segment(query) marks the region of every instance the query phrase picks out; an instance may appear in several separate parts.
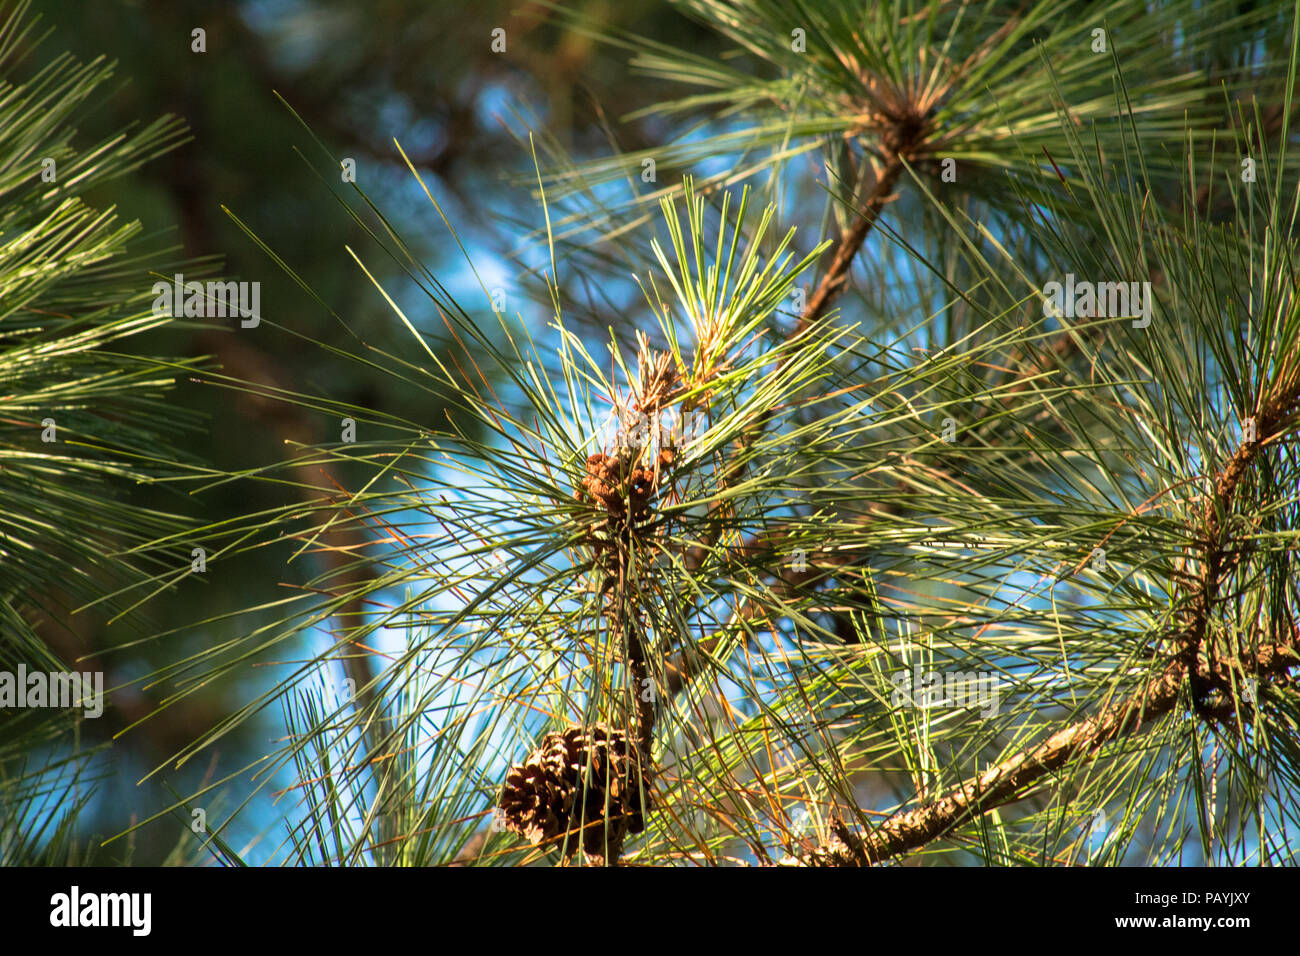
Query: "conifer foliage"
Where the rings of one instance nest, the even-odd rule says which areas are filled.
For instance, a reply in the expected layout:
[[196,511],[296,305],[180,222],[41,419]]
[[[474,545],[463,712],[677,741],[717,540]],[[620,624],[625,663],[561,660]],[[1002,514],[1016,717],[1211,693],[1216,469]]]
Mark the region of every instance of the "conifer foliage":
[[[720,60],[615,31],[553,3],[554,21],[683,94],[624,120],[656,131],[662,142],[645,150],[576,157],[543,131],[518,127],[530,219],[516,233],[514,284],[471,302],[454,298],[320,139],[307,159],[373,245],[344,252],[409,342],[389,351],[357,334],[340,353],[448,414],[427,420],[204,372],[204,383],[306,408],[342,436],[221,480],[290,486],[322,462],[349,484],[190,533],[224,561],[291,540],[290,561],[326,569],[277,604],[273,622],[157,673],[181,698],[209,679],[280,661],[275,689],[251,697],[169,760],[183,765],[274,703],[288,733],[254,763],[257,788],[293,774],[283,842],[259,850],[276,863],[356,865],[758,865],[1296,863],[1299,754],[1300,317],[1295,236],[1300,187],[1293,121],[1300,11],[1296,4],[1041,0],[682,0],[671,7],[713,29],[734,51]],[[460,241],[425,174],[407,163],[430,222]],[[290,281],[314,292],[233,208],[229,215]],[[369,543],[313,565],[346,528]],[[340,660],[366,662],[365,680],[339,692]],[[213,852],[233,857],[222,837],[239,812],[210,824]],[[314,338],[266,319],[254,334]],[[323,321],[352,324],[319,296]]]

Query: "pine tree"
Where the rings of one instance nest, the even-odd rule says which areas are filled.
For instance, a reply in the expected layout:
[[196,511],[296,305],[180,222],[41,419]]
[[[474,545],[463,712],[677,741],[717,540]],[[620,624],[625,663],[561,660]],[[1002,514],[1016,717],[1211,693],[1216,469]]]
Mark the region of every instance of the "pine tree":
[[[446,421],[416,421],[319,395],[277,394],[213,374],[208,381],[293,402],[339,424],[340,438],[241,481],[286,481],[314,462],[329,462],[355,482],[323,501],[207,528],[203,539],[229,559],[289,534],[306,561],[340,528],[364,529],[373,544],[281,605],[281,620],[207,656],[205,676],[230,672],[327,631],[315,655],[176,756],[186,761],[276,699],[291,733],[258,770],[295,769],[299,797],[279,860],[301,864],[598,862],[856,866],[896,861],[1018,863],[1294,863],[1298,642],[1295,574],[1300,333],[1293,238],[1299,198],[1291,149],[1298,12],[1292,5],[1159,3],[687,0],[679,5],[735,45],[721,63],[571,17],[568,25],[631,55],[632,67],[694,88],[655,110],[662,146],[580,162],[542,136],[532,185],[539,223],[520,253],[518,291],[462,307],[353,183],[337,193],[411,287],[375,289],[410,334],[410,350],[391,355],[357,338],[350,357],[453,410]],[[370,659],[375,678],[339,690],[337,657]],[[339,158],[321,147],[318,170],[336,183]],[[525,320],[531,302],[546,308],[546,327]]]

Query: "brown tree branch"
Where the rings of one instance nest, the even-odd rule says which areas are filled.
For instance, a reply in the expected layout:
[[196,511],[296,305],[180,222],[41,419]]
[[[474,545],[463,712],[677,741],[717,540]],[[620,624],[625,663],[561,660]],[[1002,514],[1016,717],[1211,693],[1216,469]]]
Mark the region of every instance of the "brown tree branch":
[[[1293,368],[1256,413],[1256,436],[1243,442],[1217,476],[1204,508],[1199,546],[1200,576],[1187,601],[1187,610],[1176,641],[1179,649],[1159,673],[1129,697],[1103,709],[1100,713],[1062,729],[1036,747],[1016,755],[959,785],[948,795],[928,805],[894,815],[869,832],[858,834],[842,824],[835,829],[836,844],[830,849],[813,853],[812,862],[835,865],[858,865],[877,862],[919,848],[989,810],[1022,798],[1025,790],[1076,759],[1094,759],[1108,742],[1136,733],[1143,725],[1173,710],[1185,680],[1191,676],[1193,687],[1222,678],[1224,661],[1200,659],[1201,644],[1217,601],[1229,552],[1223,539],[1224,517],[1230,512],[1244,477],[1265,442],[1281,437],[1273,431],[1288,417],[1300,396],[1300,379]],[[1262,675],[1281,675],[1300,662],[1300,637],[1293,628],[1285,639],[1242,656],[1242,666]],[[1201,713],[1202,718],[1214,718],[1214,713]]]

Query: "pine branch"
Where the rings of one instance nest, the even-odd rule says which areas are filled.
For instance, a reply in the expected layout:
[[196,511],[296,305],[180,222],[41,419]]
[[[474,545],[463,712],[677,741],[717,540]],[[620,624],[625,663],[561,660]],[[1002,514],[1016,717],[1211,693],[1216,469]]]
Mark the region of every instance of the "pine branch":
[[792,338],[800,334],[810,325],[825,315],[834,299],[846,285],[852,265],[884,207],[893,198],[892,193],[904,169],[901,152],[894,152],[876,176],[874,185],[849,229],[842,233],[827,271],[821,278],[809,299],[791,335]]
[[[1095,758],[1108,743],[1136,733],[1152,721],[1172,711],[1189,676],[1193,686],[1224,682],[1228,662],[1221,659],[1201,660],[1201,645],[1229,565],[1235,563],[1222,540],[1223,519],[1235,502],[1242,481],[1264,444],[1285,434],[1275,430],[1291,415],[1300,396],[1300,377],[1293,371],[1256,412],[1256,436],[1242,442],[1217,477],[1204,509],[1200,537],[1200,575],[1188,600],[1188,611],[1175,640],[1180,649],[1157,676],[1147,681],[1137,692],[1094,715],[1061,730],[1036,747],[1004,760],[989,770],[962,783],[950,794],[924,807],[895,814],[870,832],[858,834],[841,824],[834,829],[839,846],[813,853],[813,861],[833,865],[858,865],[876,863],[922,847],[992,809],[1021,799],[1028,788],[1075,760]],[[1263,676],[1280,676],[1300,662],[1300,632],[1293,628],[1284,639],[1241,655],[1238,662],[1247,670]],[[1198,702],[1197,711],[1204,719],[1219,717],[1219,711],[1202,709]]]
[[[875,180],[850,228],[841,234],[830,263],[807,302],[795,327],[786,338],[786,342],[794,342],[827,313],[833,301],[846,285],[852,265],[884,207],[893,197],[893,191],[904,169],[903,156],[917,145],[915,136],[891,152],[883,166],[876,171]],[[700,656],[678,653],[664,662],[665,690],[670,697],[678,694],[698,674],[692,660],[701,660]],[[697,571],[722,534],[723,522],[716,510],[724,506],[719,502],[713,506],[714,525],[687,555],[686,567],[691,571]],[[751,446],[764,433],[776,410],[768,408],[746,431],[741,446]],[[724,492],[742,477],[745,459],[739,459],[728,466],[719,477],[719,491]],[[783,360],[783,364],[792,360],[797,353],[792,351]]]

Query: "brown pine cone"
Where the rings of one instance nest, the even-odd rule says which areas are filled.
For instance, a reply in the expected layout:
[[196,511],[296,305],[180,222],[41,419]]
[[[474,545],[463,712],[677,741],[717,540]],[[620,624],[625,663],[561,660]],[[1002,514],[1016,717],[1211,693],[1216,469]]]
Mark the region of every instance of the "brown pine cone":
[[641,766],[634,742],[624,732],[597,725],[589,730],[577,727],[546,735],[537,749],[520,765],[510,768],[498,801],[506,828],[535,844],[563,840],[566,857],[576,851],[580,837],[585,854],[617,859],[626,835],[644,830],[643,792],[648,798],[650,783],[648,768]]

